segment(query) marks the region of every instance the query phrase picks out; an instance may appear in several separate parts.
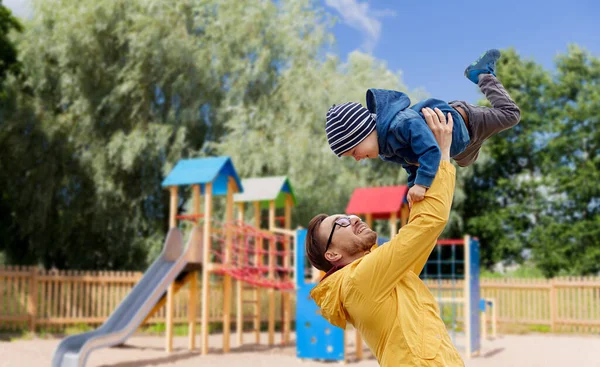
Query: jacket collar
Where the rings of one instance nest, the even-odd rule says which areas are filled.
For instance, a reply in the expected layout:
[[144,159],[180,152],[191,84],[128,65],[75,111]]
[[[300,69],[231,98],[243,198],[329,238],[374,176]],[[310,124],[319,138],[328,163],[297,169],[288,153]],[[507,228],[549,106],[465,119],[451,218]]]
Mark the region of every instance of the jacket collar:
[[339,270],[346,266],[347,265],[336,265],[327,272],[320,281],[320,282],[324,280],[326,278],[334,273]]

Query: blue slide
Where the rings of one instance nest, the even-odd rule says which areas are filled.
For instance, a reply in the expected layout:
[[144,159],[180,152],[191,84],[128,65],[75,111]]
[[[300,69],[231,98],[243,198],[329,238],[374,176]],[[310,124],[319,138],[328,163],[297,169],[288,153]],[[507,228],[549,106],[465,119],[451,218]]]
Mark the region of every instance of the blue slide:
[[198,251],[192,248],[201,237],[200,231],[195,229],[190,236],[186,253],[184,253],[182,234],[176,227],[169,231],[161,253],[157,260],[149,267],[142,278],[101,327],[93,331],[67,337],[60,343],[55,351],[52,361],[52,367],[84,367],[92,350],[117,345],[122,343],[135,332],[151,310],[165,294],[169,286],[185,268],[189,258],[188,253]]

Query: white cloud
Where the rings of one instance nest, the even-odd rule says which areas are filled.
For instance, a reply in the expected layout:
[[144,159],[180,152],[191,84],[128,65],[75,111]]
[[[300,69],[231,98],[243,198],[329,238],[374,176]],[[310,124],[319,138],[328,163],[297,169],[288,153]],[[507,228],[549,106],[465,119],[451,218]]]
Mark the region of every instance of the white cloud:
[[370,10],[368,2],[361,2],[358,0],[325,0],[326,5],[336,10],[341,16],[343,23],[358,30],[363,33],[364,37],[363,47],[369,52],[373,50],[379,39],[381,31],[381,23],[377,18],[389,16],[396,16],[396,12],[390,9],[378,10]]
[[17,17],[25,18],[29,18],[32,14],[31,5],[29,0],[3,0],[3,5],[10,9]]

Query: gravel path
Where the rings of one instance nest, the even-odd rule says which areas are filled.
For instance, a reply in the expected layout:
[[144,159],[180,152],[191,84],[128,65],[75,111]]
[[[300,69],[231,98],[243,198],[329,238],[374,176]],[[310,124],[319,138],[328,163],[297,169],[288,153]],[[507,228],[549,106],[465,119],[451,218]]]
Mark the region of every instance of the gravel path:
[[[137,336],[132,338],[122,347],[99,350],[92,353],[87,366],[91,367],[194,366],[271,367],[278,366],[293,367],[297,366],[310,367],[326,367],[336,364],[313,361],[302,361],[295,358],[295,346],[278,346],[270,348],[264,345],[245,345],[241,347],[236,346],[232,337],[232,353],[224,355],[217,349],[213,349],[209,355],[201,356],[198,351],[192,352],[187,351],[187,337],[177,337],[174,341],[174,351],[171,355],[164,352],[164,341],[163,337]],[[486,341],[483,346],[481,355],[466,361],[466,367],[509,367],[514,366],[537,367],[581,367],[585,366],[600,367],[600,337],[544,335],[506,335],[492,341]],[[0,340],[0,367],[29,366],[49,366],[52,354],[59,341],[39,339],[30,340],[4,341]],[[377,366],[377,362],[371,358],[369,352],[365,351],[366,360],[347,364],[355,367]],[[222,341],[221,335],[210,335],[210,345],[216,348]],[[253,340],[249,334],[246,340]],[[263,342],[266,342],[266,335],[263,335]]]

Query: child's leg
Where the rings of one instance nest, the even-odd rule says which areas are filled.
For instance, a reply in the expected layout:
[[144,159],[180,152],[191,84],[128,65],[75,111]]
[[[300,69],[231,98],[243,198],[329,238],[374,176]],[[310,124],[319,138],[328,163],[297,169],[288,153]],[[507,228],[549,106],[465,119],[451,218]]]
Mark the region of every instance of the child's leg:
[[454,157],[455,160],[459,166],[467,166],[475,162],[479,154],[482,144],[492,136],[497,134],[514,126],[520,121],[520,110],[501,84],[492,73],[487,73],[483,72],[478,75],[478,85],[480,89],[492,106],[491,108],[473,105],[463,101],[453,101],[449,103],[453,107],[460,107],[466,111],[467,117],[467,127],[469,131],[471,142],[467,147],[465,151]]

